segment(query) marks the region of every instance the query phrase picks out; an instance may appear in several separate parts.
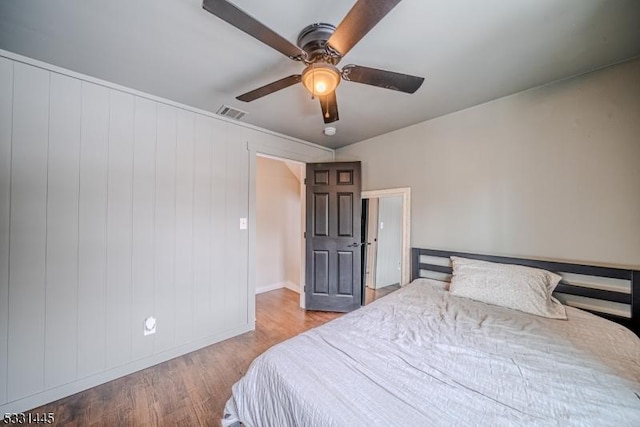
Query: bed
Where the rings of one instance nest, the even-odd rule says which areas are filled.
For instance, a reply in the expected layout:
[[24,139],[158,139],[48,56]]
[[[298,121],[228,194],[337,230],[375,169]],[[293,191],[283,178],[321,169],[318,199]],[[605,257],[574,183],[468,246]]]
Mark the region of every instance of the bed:
[[[303,426],[548,425],[640,426],[640,341],[632,330],[638,331],[639,271],[421,249],[412,249],[412,283],[369,305],[277,345],[256,358],[243,378],[234,385],[231,399],[227,403],[222,425],[273,426]],[[600,312],[601,316],[573,307],[565,307],[567,320],[552,319],[453,295],[446,280],[451,273],[449,256],[542,268],[561,273],[565,278],[555,289],[559,293],[576,297],[579,305]],[[594,278],[605,278],[599,290],[589,282]],[[628,281],[628,289],[615,287]],[[575,280],[580,275],[590,280]],[[584,299],[592,300],[592,305],[585,304]]]

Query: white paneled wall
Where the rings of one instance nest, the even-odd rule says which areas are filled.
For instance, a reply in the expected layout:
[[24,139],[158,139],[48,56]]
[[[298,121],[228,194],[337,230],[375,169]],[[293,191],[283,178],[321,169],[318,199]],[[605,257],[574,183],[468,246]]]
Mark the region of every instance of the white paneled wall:
[[[132,252],[132,318],[135,325],[135,319],[144,319],[152,313],[157,316],[154,305],[155,295],[154,289],[156,280],[154,249],[155,237],[155,207],[156,175],[157,107],[157,103],[141,98],[136,98],[135,105],[135,123],[133,163],[133,206],[132,215],[133,219]],[[132,348],[132,355],[134,359],[151,355],[154,351],[155,335],[144,336],[134,329]]]
[[135,100],[134,95],[112,90],[109,93],[109,113],[107,179],[106,253],[106,365],[107,369],[118,366],[131,359],[133,335],[132,300],[132,268],[133,184],[134,144]]
[[174,335],[177,344],[183,344],[192,339],[193,323],[190,314],[192,309],[193,293],[193,194],[194,180],[193,173],[195,117],[185,111],[179,111],[177,117],[176,188],[176,229],[175,252],[175,282],[180,289],[175,295],[176,306]]
[[10,187],[9,274],[8,365],[7,398],[13,400],[44,390],[45,320],[46,279],[47,165],[49,125],[50,73],[40,69],[15,62],[13,80],[13,103]]
[[82,84],[79,80],[57,74],[50,74],[49,132],[47,174],[47,208],[46,265],[45,290],[46,300],[45,313],[46,317],[45,330],[45,373],[44,384],[45,388],[55,387],[67,382],[76,375],[77,353],[68,354],[68,349],[77,347],[77,326],[78,252],[79,174],[81,133],[81,118]]
[[176,255],[176,163],[177,141],[177,109],[161,104],[157,104],[157,134],[155,156],[155,178],[154,211],[154,233],[153,256],[155,277],[154,284],[154,312],[158,319],[163,319],[163,334],[156,334],[153,339],[156,353],[167,350],[175,345],[176,301],[175,287]]
[[[242,127],[194,110],[88,78],[0,56],[0,408],[8,412],[28,409],[253,328],[253,301],[249,301],[249,231],[239,229],[239,217],[247,218],[251,191],[248,142],[259,146],[263,137],[269,146],[300,146],[309,158],[330,159],[333,152]],[[149,315],[157,318],[157,334],[143,336],[143,320]]]
[[7,402],[7,393],[8,375],[7,368],[8,348],[9,272],[9,259],[10,197],[11,147],[11,139],[13,100],[13,61],[0,57],[0,403]]
[[107,200],[109,105],[109,90],[100,86],[82,82],[82,100],[79,195],[78,252],[78,300],[77,323],[78,327],[77,368],[77,377],[82,378],[106,370],[106,256]]

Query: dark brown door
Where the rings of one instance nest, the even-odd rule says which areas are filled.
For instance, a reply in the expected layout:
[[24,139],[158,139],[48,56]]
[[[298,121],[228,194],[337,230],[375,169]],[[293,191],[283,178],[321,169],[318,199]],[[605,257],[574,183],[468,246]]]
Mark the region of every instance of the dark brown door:
[[307,164],[306,193],[306,276],[305,295],[306,309],[312,310],[346,312],[361,307],[361,167],[360,162],[339,162]]

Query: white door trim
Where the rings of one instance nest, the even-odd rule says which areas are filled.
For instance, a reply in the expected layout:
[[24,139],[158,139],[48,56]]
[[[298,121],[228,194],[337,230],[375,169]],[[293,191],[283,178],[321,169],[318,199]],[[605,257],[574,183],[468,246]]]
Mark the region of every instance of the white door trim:
[[[249,137],[246,142],[249,155],[249,208],[248,215],[249,219],[248,230],[248,258],[247,262],[248,276],[248,295],[255,296],[256,273],[256,172],[257,156],[262,156],[274,158],[280,160],[298,162],[302,164],[318,162],[335,162],[335,151],[328,148],[318,149],[314,147],[283,147],[275,142],[252,142]],[[255,325],[255,297],[248,297],[247,315],[249,324]],[[300,306],[304,308],[305,253],[303,249],[301,267],[301,279]],[[303,192],[302,198],[303,214],[306,206],[306,197]],[[302,228],[306,227],[306,221],[302,221]],[[304,174],[306,174],[306,167],[303,167]],[[304,239],[301,244],[304,247]],[[306,191],[303,184],[302,189]]]
[[401,277],[401,286],[408,284],[410,280],[410,233],[411,193],[411,187],[404,187],[402,188],[362,191],[361,195],[362,199],[378,198],[383,197],[398,196],[402,196],[402,215],[403,219],[402,230],[402,244]]

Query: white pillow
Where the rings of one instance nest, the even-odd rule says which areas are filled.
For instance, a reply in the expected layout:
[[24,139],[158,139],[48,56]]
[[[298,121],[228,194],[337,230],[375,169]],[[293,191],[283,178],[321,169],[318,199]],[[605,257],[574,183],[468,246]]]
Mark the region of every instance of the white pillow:
[[562,277],[549,271],[528,267],[488,262],[455,257],[451,257],[453,268],[453,275],[450,286],[450,291],[453,295],[465,297],[490,304],[498,305],[544,317],[555,319],[567,319],[565,307],[551,294]]

